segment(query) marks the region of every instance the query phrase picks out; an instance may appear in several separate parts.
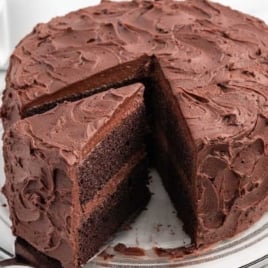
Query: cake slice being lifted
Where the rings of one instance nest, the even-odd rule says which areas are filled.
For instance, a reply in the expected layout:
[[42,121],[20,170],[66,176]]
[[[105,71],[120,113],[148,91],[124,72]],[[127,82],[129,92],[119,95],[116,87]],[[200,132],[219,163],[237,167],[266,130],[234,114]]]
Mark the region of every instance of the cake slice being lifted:
[[144,88],[142,84],[133,85],[114,90],[114,89],[71,103],[63,103],[46,113],[27,118],[17,122],[5,133],[4,140],[5,168],[7,179],[4,192],[8,199],[10,207],[14,234],[23,239],[40,251],[53,258],[58,259],[63,267],[77,267],[84,263],[98,251],[101,246],[118,228],[135,211],[144,207],[149,198],[149,193],[146,185],[147,177],[147,165],[144,144],[144,138],[146,127],[143,98]]

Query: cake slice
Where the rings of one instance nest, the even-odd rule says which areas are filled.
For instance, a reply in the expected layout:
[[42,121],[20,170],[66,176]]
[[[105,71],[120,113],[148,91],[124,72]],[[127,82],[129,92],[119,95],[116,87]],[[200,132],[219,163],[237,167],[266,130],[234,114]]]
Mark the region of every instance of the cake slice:
[[131,214],[144,207],[150,196],[147,187],[147,166],[144,139],[146,129],[145,110],[143,99],[144,88],[142,84],[133,85],[117,89],[113,89],[72,103],[63,103],[46,113],[30,117],[17,122],[5,133],[4,140],[5,170],[7,178],[4,192],[9,202],[14,234],[27,242],[42,253],[59,261],[63,267],[78,267],[86,262],[95,254],[105,242]]

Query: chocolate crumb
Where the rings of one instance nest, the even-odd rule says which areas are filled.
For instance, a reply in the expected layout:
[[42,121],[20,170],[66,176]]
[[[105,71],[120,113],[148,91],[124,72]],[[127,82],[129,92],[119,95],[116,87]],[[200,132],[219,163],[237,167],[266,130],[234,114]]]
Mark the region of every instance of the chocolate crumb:
[[113,258],[115,256],[112,254],[107,253],[105,250],[98,255],[103,258],[105,260]]
[[175,235],[175,231],[172,229],[170,229],[170,233],[171,235]]
[[126,223],[122,225],[121,228],[122,231],[127,231],[132,230],[132,228],[130,224]]
[[120,253],[124,255],[133,256],[145,256],[145,253],[143,249],[136,247],[128,247],[122,243],[118,243],[120,244],[117,244],[114,248],[115,251]]
[[163,248],[155,247],[153,248],[156,254],[160,257],[166,257],[174,259],[177,258],[182,258],[186,256],[187,255],[194,253],[194,252],[196,248],[192,245],[188,247],[169,248],[165,249]]
[[160,230],[163,225],[162,224],[158,224],[155,226],[155,230],[158,232],[162,231]]

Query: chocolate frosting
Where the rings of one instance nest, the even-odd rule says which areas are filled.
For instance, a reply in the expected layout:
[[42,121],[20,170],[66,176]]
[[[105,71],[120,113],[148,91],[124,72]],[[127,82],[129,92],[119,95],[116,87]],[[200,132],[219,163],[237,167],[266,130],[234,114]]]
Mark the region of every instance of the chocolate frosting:
[[[24,239],[40,251],[50,256],[60,260],[64,267],[72,267],[72,257],[73,251],[72,247],[73,238],[71,229],[73,225],[70,212],[79,204],[74,205],[73,202],[78,202],[75,191],[76,177],[74,170],[75,166],[82,163],[84,159],[84,154],[88,154],[88,144],[97,136],[101,136],[101,129],[110,122],[113,117],[127,105],[129,99],[134,99],[137,95],[141,100],[143,93],[143,85],[138,84],[133,85],[114,90],[114,89],[74,102],[61,104],[48,112],[40,115],[36,115],[16,122],[4,135],[5,170],[7,178],[4,188],[4,192],[9,202],[14,234]],[[75,212],[78,219],[79,210]],[[93,209],[95,204],[90,204]]]
[[61,105],[41,115],[37,115],[25,119],[17,123],[16,128],[17,131],[34,139],[37,140],[46,147],[54,147],[59,150],[61,157],[63,157],[69,165],[73,165],[79,161],[83,160],[89,149],[87,145],[93,140],[94,136],[99,135],[100,129],[112,118],[122,105],[126,104],[127,100],[137,94],[142,97],[143,93],[143,85],[138,83],[130,86],[123,87],[119,89],[112,89],[73,103],[71,102]]
[[[229,135],[240,133],[252,127],[256,115],[254,111],[255,101],[258,96],[263,101],[262,96],[266,86],[268,30],[264,23],[259,20],[214,3],[201,0],[197,0],[178,2],[169,0],[159,1],[138,1],[117,3],[106,1],[95,7],[86,8],[52,20],[46,24],[38,24],[30,34],[20,42],[11,57],[10,66],[6,80],[7,86],[4,96],[4,107],[1,113],[9,120],[15,120],[24,109],[73,84],[77,87],[85,80],[110,68],[114,68],[138,58],[145,54],[156,58],[180,101],[186,117],[192,130],[193,135],[196,139],[201,138],[205,135],[212,138],[216,138],[218,134],[217,129]],[[256,97],[249,96],[249,100],[242,98],[241,108],[235,104],[236,109],[231,105],[226,108],[225,100],[230,103],[228,99],[236,99],[241,87],[249,89],[244,93],[252,94],[250,89],[256,88]],[[122,76],[128,79],[130,70],[121,70],[116,76]],[[82,90],[90,89],[91,79]],[[199,123],[201,113],[204,124]],[[208,100],[215,97],[219,98],[212,102]],[[224,88],[233,88],[232,92]],[[250,111],[251,101],[254,105]],[[115,83],[122,82],[115,79]]]
[[[62,92],[66,89],[92,90],[91,85],[96,85],[96,75],[104,80],[113,77],[113,83],[121,83],[117,78],[127,80],[132,77],[131,68],[115,69],[146,55],[149,63],[160,68],[175,98],[186,125],[189,137],[195,148],[196,175],[194,195],[198,198],[195,205],[198,216],[198,230],[196,236],[197,245],[216,241],[242,230],[258,219],[268,207],[268,178],[266,173],[268,140],[268,107],[267,103],[268,69],[268,27],[260,20],[215,3],[202,0],[193,0],[178,2],[170,0],[137,1],[117,3],[106,1],[95,7],[86,8],[52,20],[46,24],[39,24],[17,47],[12,55],[6,80],[7,86],[4,94],[2,113],[6,126],[19,119],[25,109],[55,97],[55,93]],[[29,217],[40,217],[33,212]],[[110,76],[105,76],[106,70],[110,70]],[[51,128],[56,131],[57,123]],[[108,85],[103,82],[99,87]],[[149,76],[155,76],[152,71]],[[55,143],[61,143],[56,138]]]

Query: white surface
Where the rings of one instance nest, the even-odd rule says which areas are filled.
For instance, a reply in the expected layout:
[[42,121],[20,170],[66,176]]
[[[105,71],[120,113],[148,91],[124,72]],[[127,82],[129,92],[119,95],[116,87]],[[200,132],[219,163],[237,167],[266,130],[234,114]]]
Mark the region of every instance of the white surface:
[[216,2],[229,6],[242,12],[250,14],[259,18],[263,20],[267,23],[268,23],[268,1],[266,0],[214,0],[212,1]]
[[[154,196],[150,204],[150,209],[141,214],[130,232],[121,232],[112,243],[123,242],[128,245],[134,245],[138,243],[140,247],[148,249],[149,255],[151,254],[149,249],[154,245],[165,247],[166,246],[173,247],[188,241],[181,228],[181,224],[174,215],[168,199],[165,193],[161,190],[160,183],[152,186],[160,193]],[[212,259],[216,257],[221,257],[217,260],[212,260],[196,266],[183,266],[186,267],[210,268],[214,267],[218,268],[225,267],[235,268],[254,260],[268,253],[268,247],[267,228],[261,228],[268,223],[268,217],[267,215],[253,227],[242,235],[243,241],[234,246],[229,246],[241,239],[241,235],[233,240],[228,241],[218,247],[219,252],[209,253],[206,256],[194,258],[197,260]],[[51,16],[64,14],[70,7],[65,3],[72,0],[56,0],[52,1],[48,0],[3,0],[13,5],[9,10],[9,34],[13,38],[4,37],[0,34],[0,61],[1,59],[1,52],[5,51],[1,48],[8,46],[8,54],[5,50],[6,57],[9,54],[13,47],[25,33],[29,32],[36,23],[40,21],[47,21]],[[218,0],[217,2],[229,5],[244,12],[254,15],[268,22],[268,1],[264,0]],[[13,251],[13,238],[9,228],[0,221],[0,246],[4,247],[9,251]],[[31,5],[30,2],[35,2],[34,6],[44,2],[45,1],[52,3],[57,6],[57,9],[39,9],[42,13],[27,14]],[[118,260],[128,263],[134,261],[122,256],[118,256],[110,261],[117,263]],[[6,209],[0,206],[0,215],[4,215],[5,221],[9,221],[7,216]],[[4,74],[0,71],[0,89],[4,89]],[[0,184],[2,184],[4,178],[2,162],[1,161],[0,166],[1,173]],[[80,5],[82,1],[93,4],[99,1],[85,0],[80,0]],[[25,19],[22,21],[18,21],[21,14]],[[86,267],[102,267],[99,265],[95,266],[92,264]],[[180,240],[173,238],[180,236]],[[158,223],[163,225],[157,228]],[[227,257],[221,256],[228,253]],[[250,239],[250,235],[256,232]],[[224,245],[228,245],[225,249],[224,250]],[[168,267],[165,264],[161,267]],[[168,208],[163,210],[163,206]],[[234,254],[229,254],[231,250]],[[173,231],[176,235],[172,236]],[[258,243],[254,240],[260,240]],[[97,260],[101,262],[102,258]],[[217,247],[212,250],[217,250]],[[263,267],[268,267],[263,264]]]
[[0,35],[1,39],[0,46],[0,67],[5,65],[6,60],[9,53],[9,40],[8,27],[7,22],[8,24],[7,15],[7,9],[6,11],[7,6],[5,0],[0,0]]
[[1,93],[4,88],[4,83],[5,85],[4,81],[5,77],[5,72],[1,71],[0,72],[0,91]]

